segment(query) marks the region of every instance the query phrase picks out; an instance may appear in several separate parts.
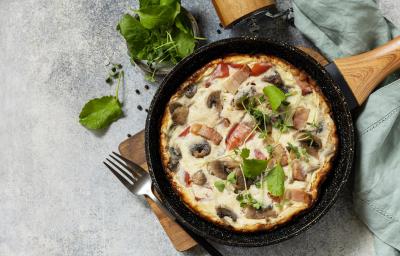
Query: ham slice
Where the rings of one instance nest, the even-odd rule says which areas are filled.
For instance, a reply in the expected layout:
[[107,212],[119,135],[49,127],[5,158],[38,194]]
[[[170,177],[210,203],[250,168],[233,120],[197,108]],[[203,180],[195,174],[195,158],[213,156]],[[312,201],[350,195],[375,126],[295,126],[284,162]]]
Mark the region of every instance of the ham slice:
[[308,206],[311,202],[311,195],[304,191],[299,189],[287,189],[285,194],[285,198],[288,199],[293,200],[291,201],[306,203]]
[[304,128],[307,122],[309,116],[310,110],[306,108],[302,107],[297,107],[293,116],[293,125],[295,129],[300,130]]
[[198,135],[208,140],[212,141],[215,145],[219,145],[222,139],[222,136],[214,129],[205,125],[199,124],[193,124],[190,129],[191,133]]
[[233,94],[236,93],[237,90],[242,83],[250,76],[251,70],[248,65],[244,65],[244,66],[231,75],[224,83],[224,88],[229,92]]
[[228,134],[225,141],[227,146],[227,150],[231,150],[236,148],[243,144],[247,137],[251,138],[250,137],[250,133],[252,132],[252,127],[244,123],[240,123],[235,125],[234,125],[228,133]]

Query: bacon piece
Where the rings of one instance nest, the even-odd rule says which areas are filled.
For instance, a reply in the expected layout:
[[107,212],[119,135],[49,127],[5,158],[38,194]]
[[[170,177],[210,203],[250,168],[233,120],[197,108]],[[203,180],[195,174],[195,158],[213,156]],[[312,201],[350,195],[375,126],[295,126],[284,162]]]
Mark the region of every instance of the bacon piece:
[[243,81],[245,81],[250,75],[251,70],[250,69],[248,66],[249,65],[245,65],[240,69],[238,70],[229,77],[224,83],[224,88],[229,92],[234,94],[237,90]]
[[217,78],[221,78],[228,77],[229,75],[229,67],[227,63],[222,62],[220,63],[219,63],[209,79],[206,81],[205,86],[207,88],[211,85],[211,81]]
[[311,195],[304,191],[299,189],[287,189],[285,194],[285,198],[292,200],[296,202],[302,202],[307,204],[308,206],[311,202]]
[[245,139],[249,136],[252,131],[252,128],[248,125],[244,123],[238,123],[231,128],[226,137],[225,142],[227,146],[227,150],[231,150],[236,148],[243,144]]
[[302,107],[297,107],[293,116],[293,125],[295,129],[300,130],[304,128],[307,122],[309,116],[310,110],[306,108]]
[[212,77],[213,79],[218,78],[223,78],[229,76],[229,69],[228,64],[222,62],[218,64],[215,70],[212,75]]
[[308,94],[312,92],[312,88],[308,82],[306,80],[302,81],[301,81],[299,77],[295,77],[296,82],[301,89],[302,93],[303,96]]
[[285,148],[280,144],[278,144],[274,149],[272,153],[272,156],[275,161],[275,164],[278,160],[279,161],[281,166],[287,166],[288,164],[288,157]]
[[178,136],[179,137],[185,137],[188,133],[189,135],[190,130],[190,126],[189,126],[183,130]]
[[294,180],[303,181],[305,181],[307,176],[307,175],[303,169],[299,161],[298,160],[294,160],[291,165],[292,169],[292,176]]
[[231,66],[233,68],[240,69],[241,68],[246,64],[234,63],[228,63],[230,67]]
[[279,203],[281,202],[282,198],[282,196],[275,196],[268,192],[268,196],[270,197],[272,201]]
[[267,71],[273,66],[269,63],[261,62],[263,63],[256,63],[252,66],[250,75],[253,76],[258,76]]
[[262,160],[266,159],[266,156],[258,149],[254,149],[254,152],[256,159]]
[[205,125],[199,124],[193,124],[190,129],[191,133],[198,135],[204,138],[213,142],[214,144],[219,145],[222,139],[222,137],[217,131],[212,128]]
[[190,174],[186,171],[184,171],[184,180],[187,188],[188,187],[189,187],[192,181],[191,182]]

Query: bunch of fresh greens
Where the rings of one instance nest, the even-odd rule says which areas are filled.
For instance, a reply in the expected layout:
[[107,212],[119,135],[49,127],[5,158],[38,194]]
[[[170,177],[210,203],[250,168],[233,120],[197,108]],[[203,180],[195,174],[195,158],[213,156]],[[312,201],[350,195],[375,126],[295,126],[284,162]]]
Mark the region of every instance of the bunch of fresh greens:
[[112,75],[111,72],[109,76],[106,80],[107,83],[112,84],[115,78],[118,80],[115,95],[105,96],[98,98],[93,99],[87,102],[82,109],[79,118],[79,122],[84,126],[89,129],[100,129],[104,128],[108,126],[113,122],[119,119],[123,114],[120,101],[119,102],[118,94],[120,85],[123,80],[124,76],[124,72],[120,64],[115,64],[111,69]]
[[194,35],[188,19],[181,10],[180,0],[139,0],[140,8],[133,11],[136,15],[125,14],[117,25],[117,29],[126,41],[129,53],[133,60],[142,60],[147,62],[151,69],[155,70],[160,63],[170,63],[174,64],[193,52],[196,39]]

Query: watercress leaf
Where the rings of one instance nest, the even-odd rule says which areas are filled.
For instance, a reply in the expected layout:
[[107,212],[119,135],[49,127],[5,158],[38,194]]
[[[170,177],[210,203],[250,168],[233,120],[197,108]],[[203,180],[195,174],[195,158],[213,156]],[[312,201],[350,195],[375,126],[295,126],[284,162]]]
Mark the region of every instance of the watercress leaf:
[[152,29],[163,26],[167,27],[170,26],[174,23],[175,17],[179,14],[180,10],[180,4],[176,2],[169,5],[159,5],[151,6],[144,8],[140,8],[137,12],[140,18],[140,22],[144,27],[148,29]]
[[139,0],[139,4],[140,8],[143,8],[154,5],[158,5],[160,4],[160,0]]
[[120,34],[124,37],[127,43],[128,49],[131,53],[132,57],[141,59],[145,58],[147,50],[145,48],[148,39],[150,34],[148,30],[144,28],[140,22],[129,14],[125,14],[122,18],[117,26],[117,30],[119,30]]
[[230,172],[232,173],[229,173],[227,177],[227,181],[231,183],[232,184],[236,184],[236,176],[235,172]]
[[242,167],[244,175],[247,178],[255,178],[261,174],[267,167],[267,162],[266,160],[250,159],[243,159]]
[[91,100],[84,105],[79,116],[80,120],[79,121],[82,125],[89,129],[99,129],[104,128],[108,126],[113,122],[120,118],[123,114],[120,102],[115,96],[105,96],[101,98],[96,98]]
[[267,178],[267,187],[269,192],[274,196],[282,196],[284,192],[284,183],[285,175],[282,166],[278,164],[268,173]]
[[223,191],[225,187],[225,183],[223,181],[219,180],[218,180],[214,182],[214,186],[216,187],[218,191],[222,192]]
[[275,111],[278,109],[281,104],[286,98],[285,94],[282,90],[277,87],[273,85],[272,86],[268,86],[263,88],[263,92],[267,97],[272,109]]
[[179,30],[175,37],[174,38],[175,44],[176,42],[176,47],[177,55],[182,58],[183,58],[190,54],[194,51],[195,44],[195,40],[193,36],[180,30]]
[[247,148],[243,148],[241,151],[240,156],[243,158],[241,159],[246,159],[248,158],[250,154],[250,150]]
[[189,22],[186,17],[183,13],[179,13],[176,18],[175,20],[175,24],[176,28],[177,28],[181,31],[188,34],[193,34],[193,32],[190,26],[189,27]]
[[266,149],[269,154],[273,154],[272,153],[274,149],[275,148],[271,145],[267,145],[266,148]]
[[173,5],[177,3],[181,4],[180,3],[180,1],[176,0],[159,0],[160,5]]
[[258,210],[259,209],[261,208],[261,203],[260,202],[256,202],[252,204],[253,207]]

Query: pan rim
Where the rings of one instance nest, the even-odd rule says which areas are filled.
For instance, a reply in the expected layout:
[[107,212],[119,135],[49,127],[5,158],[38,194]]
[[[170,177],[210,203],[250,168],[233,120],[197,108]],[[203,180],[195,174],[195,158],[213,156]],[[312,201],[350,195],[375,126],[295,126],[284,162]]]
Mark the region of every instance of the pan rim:
[[[342,92],[327,71],[313,58],[298,48],[286,43],[267,38],[239,37],[234,37],[217,41],[199,48],[191,55],[182,60],[163,80],[156,92],[149,108],[149,113],[146,120],[145,137],[145,143],[146,157],[148,164],[150,173],[153,183],[165,205],[172,214],[177,217],[178,221],[198,235],[203,236],[205,235],[204,227],[199,228],[199,226],[194,225],[186,220],[179,212],[175,205],[171,204],[168,197],[162,192],[161,185],[154,172],[157,167],[152,160],[159,152],[154,153],[151,149],[152,143],[151,136],[151,132],[157,122],[154,121],[154,110],[159,107],[158,103],[163,96],[162,93],[164,89],[176,75],[176,73],[192,61],[201,58],[201,55],[208,52],[212,49],[224,46],[228,44],[256,42],[269,44],[279,48],[285,48],[290,52],[299,56],[307,62],[314,66],[328,82],[339,96],[341,96],[341,103],[346,116],[345,118],[348,122],[343,125],[347,125],[348,135],[346,147],[349,147],[349,152],[342,161],[346,164],[342,166],[344,174],[330,198],[313,218],[305,222],[301,227],[275,239],[263,241],[261,237],[271,232],[269,231],[261,231],[252,234],[260,234],[260,239],[252,239],[255,241],[249,241],[245,238],[247,233],[239,233],[225,229],[225,231],[243,236],[243,239],[230,240],[222,236],[217,237],[209,234],[207,237],[211,240],[222,244],[247,247],[254,246],[263,246],[278,243],[298,235],[309,228],[325,215],[336,201],[345,184],[347,183],[352,168],[354,155],[354,129],[351,114],[346,100]],[[208,223],[218,229],[224,229],[212,223]],[[163,169],[158,171],[165,173]],[[301,215],[307,215],[309,211]],[[310,210],[314,208],[317,206],[313,206]],[[280,225],[277,229],[281,229]]]

